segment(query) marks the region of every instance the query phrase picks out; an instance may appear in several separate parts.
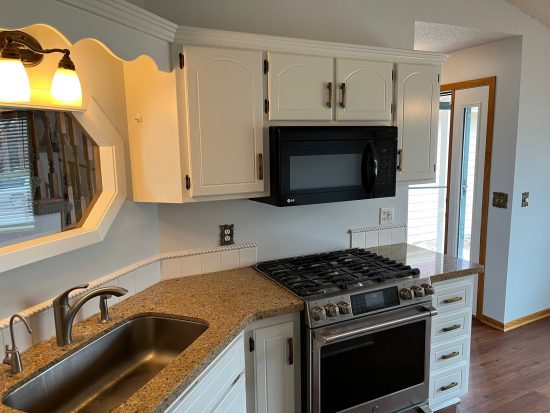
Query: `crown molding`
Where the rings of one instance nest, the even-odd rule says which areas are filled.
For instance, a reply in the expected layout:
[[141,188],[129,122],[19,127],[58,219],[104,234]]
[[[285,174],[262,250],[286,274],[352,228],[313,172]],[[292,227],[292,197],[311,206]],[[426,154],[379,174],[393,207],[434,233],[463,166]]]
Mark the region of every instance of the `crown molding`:
[[316,55],[330,55],[336,57],[365,58],[385,61],[400,62],[421,62],[433,64],[439,64],[446,60],[448,55],[439,53],[385,48],[343,43],[321,41],[264,35],[185,26],[179,26],[175,34],[174,41],[179,44],[186,45],[240,48],[276,52],[283,52]]
[[97,16],[154,37],[171,43],[179,26],[150,12],[123,0],[54,0],[57,2]]

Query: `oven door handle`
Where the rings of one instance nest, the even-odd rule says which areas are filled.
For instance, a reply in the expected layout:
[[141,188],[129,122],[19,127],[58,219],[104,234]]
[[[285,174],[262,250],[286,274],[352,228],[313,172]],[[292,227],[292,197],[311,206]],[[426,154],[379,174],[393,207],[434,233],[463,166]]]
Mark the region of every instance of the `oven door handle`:
[[393,327],[402,324],[410,323],[416,321],[426,318],[436,316],[438,311],[432,306],[426,306],[421,308],[421,311],[417,314],[407,316],[394,320],[386,321],[373,325],[352,329],[331,334],[322,334],[316,335],[316,339],[324,345],[333,343],[345,339],[349,339],[376,331],[382,329]]

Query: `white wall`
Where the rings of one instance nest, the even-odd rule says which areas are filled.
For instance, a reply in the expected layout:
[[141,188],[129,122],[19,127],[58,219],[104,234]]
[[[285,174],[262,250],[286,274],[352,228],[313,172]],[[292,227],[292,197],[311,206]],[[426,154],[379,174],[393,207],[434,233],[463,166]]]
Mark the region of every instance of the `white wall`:
[[328,204],[280,208],[248,200],[198,203],[182,205],[159,205],[158,210],[161,253],[183,249],[212,247],[219,243],[219,224],[235,224],[235,234],[237,243],[254,242],[258,244],[258,260],[264,260],[338,249],[349,248],[350,242],[347,230],[372,225],[379,225],[379,207],[395,207],[395,223],[404,223],[407,204],[407,188],[398,187],[397,197]]
[[[515,155],[518,123],[519,97],[521,69],[522,39],[518,36],[466,49],[452,54],[442,67],[442,84],[476,79],[491,76],[497,76],[495,107],[495,122],[490,185],[490,194],[495,191],[508,193],[511,197],[513,191]],[[508,257],[512,209],[512,203],[507,210],[489,206],[487,244],[485,280],[484,314],[498,320],[504,320],[506,289],[506,276],[508,269],[508,260],[503,258]]]
[[[157,221],[156,205],[142,205],[126,201],[104,241],[98,244],[6,272],[0,273],[0,320],[16,312],[37,304],[54,296],[74,285],[100,277],[144,258],[158,253]],[[93,96],[126,143],[126,153],[128,138],[122,62],[116,59],[97,42],[90,40],[83,40],[73,47],[71,55],[75,62],[86,96]],[[45,43],[44,47],[67,47],[66,43],[51,29],[33,26],[27,30]],[[48,56],[43,64],[37,68],[31,70],[32,82],[48,82],[59,58],[55,56]],[[129,178],[129,162],[126,161],[127,175]]]
[[[494,176],[492,188],[511,191],[511,211],[492,211],[490,221],[492,242],[510,234],[509,249],[495,242],[490,248],[491,261],[486,264],[495,270],[494,283],[501,297],[487,308],[491,315],[499,321],[507,321],[550,307],[550,275],[545,258],[550,250],[550,219],[545,210],[550,203],[550,191],[546,191],[547,179],[544,169],[550,152],[550,140],[546,133],[550,128],[550,102],[548,98],[550,55],[547,51],[550,38],[548,29],[503,0],[347,0],[341,3],[330,0],[190,0],[183,2],[174,2],[170,0],[145,0],[145,6],[150,10],[179,24],[249,32],[411,49],[414,44],[414,22],[422,21],[485,29],[491,31],[522,35],[520,98],[515,161],[513,155],[514,138],[508,130],[510,122],[507,116],[515,117],[511,105],[498,121],[498,129],[507,131],[506,135],[510,140],[499,138],[499,147],[493,163],[494,170],[503,172]],[[175,245],[165,241],[174,237],[165,233],[170,223],[184,219],[186,207],[159,207],[161,227],[161,245]],[[497,83],[497,95],[505,88],[517,100],[517,82],[508,83],[504,82]],[[480,55],[481,60],[471,61],[471,75],[491,69],[482,63],[484,57]],[[521,191],[531,191],[531,203],[529,208],[519,209]],[[512,48],[509,55],[501,53],[503,59],[516,60],[510,73],[517,73],[517,48]],[[333,237],[335,233],[325,233],[320,229],[318,238]],[[505,310],[502,309],[502,298],[507,285]],[[296,221],[294,231],[300,234],[301,222]],[[322,228],[323,219],[319,218],[317,228]],[[318,246],[323,246],[336,241],[325,241]],[[203,215],[197,212],[198,216],[206,219],[208,212]],[[186,228],[184,223],[177,223],[182,229]],[[333,219],[329,214],[325,219]]]

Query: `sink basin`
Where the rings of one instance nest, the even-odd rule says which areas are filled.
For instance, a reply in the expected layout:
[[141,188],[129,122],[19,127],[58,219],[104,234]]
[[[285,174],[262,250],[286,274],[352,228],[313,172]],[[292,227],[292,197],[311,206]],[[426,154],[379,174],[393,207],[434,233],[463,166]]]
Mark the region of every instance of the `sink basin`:
[[183,320],[151,316],[147,316],[128,320],[103,336],[99,337],[30,380],[7,395],[3,402],[7,406],[29,413],[77,412],[107,412],[125,401],[182,352],[208,328],[205,324]]

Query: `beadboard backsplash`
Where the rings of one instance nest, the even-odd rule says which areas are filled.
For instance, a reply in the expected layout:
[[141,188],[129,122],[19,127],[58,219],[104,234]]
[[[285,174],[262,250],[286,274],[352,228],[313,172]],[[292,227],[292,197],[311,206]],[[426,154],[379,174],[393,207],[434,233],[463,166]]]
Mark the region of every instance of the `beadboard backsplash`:
[[350,248],[369,248],[394,244],[406,243],[406,224],[396,224],[394,225],[389,225],[351,229],[348,231],[350,235]]
[[[250,243],[200,250],[188,250],[161,254],[138,262],[90,282],[88,289],[75,291],[69,295],[73,301],[91,289],[106,285],[121,286],[129,291],[125,296],[118,298],[113,296],[108,302],[111,306],[163,280],[248,266],[256,264],[257,250],[256,244]],[[18,320],[14,325],[14,333],[18,350],[24,351],[33,345],[55,336],[54,319],[52,305],[53,298],[19,312],[23,316],[30,322],[33,332],[32,336],[28,333],[22,322]],[[85,303],[75,318],[75,323],[93,316],[98,318],[99,308],[99,301],[97,297]],[[12,346],[9,329],[9,317],[0,321],[0,348],[4,350],[4,345]],[[66,289],[72,286],[67,284]]]

